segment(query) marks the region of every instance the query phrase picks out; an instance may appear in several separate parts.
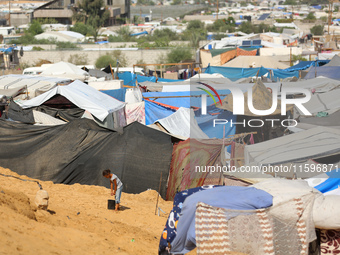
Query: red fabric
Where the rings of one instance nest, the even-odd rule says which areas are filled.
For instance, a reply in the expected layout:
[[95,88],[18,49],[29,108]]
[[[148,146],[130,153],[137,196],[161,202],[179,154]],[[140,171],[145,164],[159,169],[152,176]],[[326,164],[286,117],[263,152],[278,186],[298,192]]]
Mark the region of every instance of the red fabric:
[[237,48],[237,56],[256,56],[257,52],[257,49],[250,51],[244,50],[240,48]]

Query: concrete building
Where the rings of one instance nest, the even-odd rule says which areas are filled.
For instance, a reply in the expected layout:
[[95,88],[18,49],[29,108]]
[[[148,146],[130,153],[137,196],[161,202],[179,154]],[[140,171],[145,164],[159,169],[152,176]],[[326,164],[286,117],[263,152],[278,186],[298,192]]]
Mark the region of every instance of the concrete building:
[[[49,18],[57,20],[60,24],[72,24],[73,10],[77,10],[77,3],[80,1],[72,0],[53,0],[35,9],[33,15],[33,19],[42,18]],[[118,20],[121,19],[129,18],[130,14],[130,0],[104,0],[105,7],[110,13],[110,17],[107,22],[106,26],[110,26],[119,23]]]

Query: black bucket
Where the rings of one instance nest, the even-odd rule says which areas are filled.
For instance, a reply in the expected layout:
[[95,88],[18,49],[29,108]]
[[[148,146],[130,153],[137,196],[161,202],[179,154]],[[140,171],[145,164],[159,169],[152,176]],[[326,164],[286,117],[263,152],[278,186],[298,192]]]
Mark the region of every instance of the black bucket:
[[115,200],[108,200],[108,209],[110,210],[114,210],[115,208]]

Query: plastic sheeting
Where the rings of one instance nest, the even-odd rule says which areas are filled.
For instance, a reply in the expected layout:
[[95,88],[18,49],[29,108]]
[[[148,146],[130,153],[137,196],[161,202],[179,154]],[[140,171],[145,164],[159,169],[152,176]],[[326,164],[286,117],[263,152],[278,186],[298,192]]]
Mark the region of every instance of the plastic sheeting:
[[302,161],[323,156],[325,156],[340,152],[340,130],[322,127],[319,127],[293,134],[287,135],[283,137],[277,138],[264,142],[252,145],[247,145],[244,152],[245,162],[247,165],[251,163],[258,165],[267,165],[282,164],[288,162]]
[[80,108],[88,111],[92,114],[97,118],[102,121],[110,114],[124,107],[125,104],[107,95],[102,93],[91,87],[77,80],[70,84],[65,86],[57,86],[41,95],[30,100],[20,102],[20,106],[24,108],[29,108],[38,106],[42,104],[49,99],[58,94],[63,96]]
[[315,62],[317,65],[318,66],[329,63],[329,60],[318,60],[316,61],[302,61],[295,65],[285,69],[285,71],[294,71],[305,70],[312,66],[315,66]]
[[165,118],[161,119],[160,119],[156,122],[159,122],[169,133],[189,138],[203,139],[207,139],[209,138],[199,127],[194,117],[194,113],[192,109],[181,107],[176,111],[176,112]]
[[[201,97],[199,96],[206,93],[202,91],[187,91],[185,92],[155,92],[143,93],[144,98],[148,98],[151,100],[158,98],[153,102],[146,100],[145,104],[146,116],[146,125],[152,124],[158,120],[169,116],[180,107],[190,108],[192,107],[196,108],[195,112],[195,118],[199,126],[203,131],[206,134],[211,138],[223,138],[223,135],[227,136],[235,134],[236,128],[235,126],[225,125],[225,134],[223,134],[223,129],[224,125],[219,125],[213,126],[213,119],[220,119],[227,120],[229,124],[231,120],[235,123],[236,117],[231,112],[218,109],[215,105],[211,97],[207,97],[207,115],[201,115]],[[218,90],[219,95],[225,95],[231,92],[228,90]],[[156,104],[155,102],[157,102],[165,105]],[[222,100],[225,96],[221,96]],[[192,96],[197,96],[199,97],[190,97]]]
[[120,178],[124,185],[123,192],[132,193],[139,193],[148,189],[159,190],[160,177],[162,172],[160,195],[165,198],[168,173],[170,166],[172,150],[171,136],[135,122],[123,128],[123,134],[99,127],[93,120],[83,119],[77,119],[63,125],[53,126],[35,126],[0,120],[0,165],[18,173],[18,174],[45,181],[51,181],[55,183],[72,184],[77,183],[89,185],[98,185],[110,188],[110,182],[102,176],[102,171],[109,168]]
[[310,79],[322,76],[322,77],[326,77],[331,79],[340,80],[340,66],[322,66],[320,67],[311,67],[305,77],[305,79]]
[[157,78],[153,76],[149,77],[135,74],[130,72],[124,72],[122,73],[118,73],[118,77],[119,79],[124,81],[124,85],[134,86],[136,85],[136,81],[139,83],[148,81],[152,82],[156,82],[156,80],[159,82],[178,82],[183,80],[176,80],[160,78],[157,79]]
[[125,97],[127,88],[120,88],[122,89],[110,90],[101,90],[101,92],[110,96],[122,102],[125,102]]

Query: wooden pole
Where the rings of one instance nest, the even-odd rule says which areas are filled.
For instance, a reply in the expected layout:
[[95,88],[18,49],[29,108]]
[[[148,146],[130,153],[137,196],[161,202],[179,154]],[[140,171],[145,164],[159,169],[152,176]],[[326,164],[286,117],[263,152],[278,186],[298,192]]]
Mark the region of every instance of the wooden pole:
[[114,75],[111,64],[110,62],[110,67],[111,73],[113,80],[115,79]]
[[159,188],[157,196],[157,201],[155,211],[155,216],[157,213],[158,203],[160,194],[161,186],[162,177],[162,173],[161,171],[159,186]]

